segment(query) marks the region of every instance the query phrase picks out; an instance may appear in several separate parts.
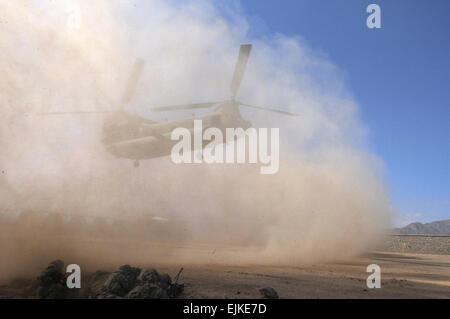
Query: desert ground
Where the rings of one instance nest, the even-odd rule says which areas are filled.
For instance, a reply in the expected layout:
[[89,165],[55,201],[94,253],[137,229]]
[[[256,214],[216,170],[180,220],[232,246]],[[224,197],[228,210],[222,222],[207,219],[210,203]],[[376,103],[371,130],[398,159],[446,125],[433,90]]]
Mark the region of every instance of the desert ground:
[[[184,298],[262,298],[258,290],[264,287],[273,287],[281,298],[450,298],[450,254],[443,252],[435,253],[431,251],[416,253],[385,250],[368,253],[343,262],[322,264],[306,264],[302,266],[280,266],[244,264],[240,265],[229,265],[213,262],[200,264],[195,262],[182,264],[184,269],[179,282],[185,285],[184,293],[179,297]],[[36,289],[37,283],[35,278],[16,278],[1,286],[0,298],[36,298]],[[86,297],[100,288],[114,269],[109,269],[85,272],[82,278],[82,296]],[[366,267],[370,264],[378,264],[381,268],[381,288],[368,289],[366,285],[366,279],[371,274],[366,272]],[[142,268],[151,267],[175,277],[181,265],[162,264],[138,264]],[[180,248],[180,253],[189,251]]]
[[[316,264],[300,267],[264,266],[247,265],[243,266],[218,266],[214,265],[186,268],[183,279],[187,283],[186,296],[192,298],[259,298],[258,290],[262,287],[269,286],[274,288],[281,298],[450,298],[450,256],[440,255],[382,252],[375,252],[342,263],[328,264]],[[368,289],[366,285],[366,266],[373,263],[378,264],[381,268],[381,289]]]

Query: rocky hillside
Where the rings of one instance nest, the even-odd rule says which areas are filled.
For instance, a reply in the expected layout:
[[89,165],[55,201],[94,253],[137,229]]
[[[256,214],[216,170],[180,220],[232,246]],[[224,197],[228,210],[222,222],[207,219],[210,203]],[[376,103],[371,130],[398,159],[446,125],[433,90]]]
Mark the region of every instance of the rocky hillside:
[[394,228],[394,234],[417,234],[440,235],[450,235],[450,219],[447,220],[437,221],[429,223],[424,224],[416,222],[417,223],[412,223],[402,228]]

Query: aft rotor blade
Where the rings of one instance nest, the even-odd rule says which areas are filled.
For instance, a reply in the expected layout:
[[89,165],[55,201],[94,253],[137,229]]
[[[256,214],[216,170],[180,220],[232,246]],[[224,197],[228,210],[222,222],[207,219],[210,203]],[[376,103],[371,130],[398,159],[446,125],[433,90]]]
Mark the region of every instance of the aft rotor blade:
[[129,103],[134,94],[136,87],[144,66],[145,65],[145,61],[139,58],[137,58],[135,63],[133,69],[129,78],[123,95],[120,104],[120,109],[123,110],[124,106],[128,103]]
[[240,49],[237,64],[236,64],[234,73],[231,85],[231,90],[233,99],[236,95],[239,89],[243,76],[244,75],[246,66],[252,46],[251,44],[240,45]]
[[246,104],[239,102],[238,103],[238,104],[244,106],[259,109],[267,111],[279,113],[292,116],[301,116],[299,115],[294,113],[278,110],[264,107],[252,105]]
[[200,103],[181,105],[176,105],[159,107],[151,108],[150,110],[154,112],[168,111],[179,110],[193,109],[208,108],[222,102],[218,101],[220,102],[210,102]]

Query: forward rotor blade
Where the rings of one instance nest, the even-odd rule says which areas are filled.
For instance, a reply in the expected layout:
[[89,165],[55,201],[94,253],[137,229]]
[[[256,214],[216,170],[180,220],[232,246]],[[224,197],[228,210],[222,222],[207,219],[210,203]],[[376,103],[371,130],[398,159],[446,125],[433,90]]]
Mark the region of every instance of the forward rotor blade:
[[128,103],[129,103],[134,94],[136,87],[144,66],[145,65],[145,61],[139,58],[137,58],[135,63],[131,74],[129,78],[123,95],[120,104],[120,109],[123,110],[124,106]]
[[239,89],[245,70],[246,66],[252,46],[251,44],[240,45],[240,49],[237,64],[236,64],[234,73],[231,85],[231,90],[233,99],[236,95]]
[[264,107],[251,105],[238,102],[238,104],[244,106],[259,109],[268,111],[273,112],[279,113],[292,116],[301,116],[299,115],[294,113],[278,110]]
[[176,105],[159,107],[151,108],[150,110],[154,112],[168,111],[179,110],[193,109],[208,108],[222,102],[218,101],[220,102],[212,102],[200,103],[181,105]]

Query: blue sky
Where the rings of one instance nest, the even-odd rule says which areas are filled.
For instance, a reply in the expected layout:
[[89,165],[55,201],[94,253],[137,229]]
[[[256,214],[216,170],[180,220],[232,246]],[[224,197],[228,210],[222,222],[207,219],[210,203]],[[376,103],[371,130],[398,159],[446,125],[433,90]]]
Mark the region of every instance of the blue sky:
[[[292,36],[300,36],[314,49],[326,54],[341,70],[345,76],[347,86],[360,105],[362,120],[370,130],[369,141],[374,152],[383,159],[386,167],[386,179],[391,191],[394,205],[401,214],[396,223],[402,225],[413,221],[428,222],[441,219],[450,219],[450,4],[449,0],[392,0],[388,1],[340,0],[263,0],[241,0],[241,7],[249,23],[249,37],[262,37],[276,33]],[[366,24],[366,8],[371,2],[381,6],[381,29],[367,29]]]

